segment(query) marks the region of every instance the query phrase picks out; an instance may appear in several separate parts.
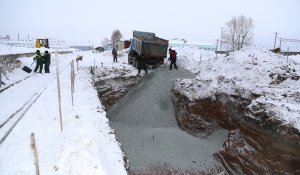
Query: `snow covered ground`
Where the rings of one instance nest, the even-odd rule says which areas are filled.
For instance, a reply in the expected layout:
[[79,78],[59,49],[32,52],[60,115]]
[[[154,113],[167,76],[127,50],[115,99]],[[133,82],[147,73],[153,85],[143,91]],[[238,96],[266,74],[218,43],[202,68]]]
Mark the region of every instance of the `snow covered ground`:
[[[18,119],[22,117],[0,146],[0,175],[7,175],[16,174],[29,175],[35,174],[35,167],[33,153],[31,146],[31,133],[35,134],[36,144],[38,155],[40,174],[82,175],[95,174],[126,174],[122,152],[118,143],[115,138],[114,131],[109,127],[108,120],[92,83],[90,67],[95,66],[113,70],[124,69],[132,69],[132,75],[137,74],[136,70],[127,64],[126,50],[119,53],[119,63],[113,63],[110,52],[99,53],[85,52],[78,52],[59,56],[60,79],[61,89],[63,131],[60,130],[60,118],[58,108],[58,103],[55,54],[52,54],[52,65],[50,74],[27,74],[19,68],[8,74],[9,80],[3,80],[8,84],[0,88],[2,89],[21,79],[20,83],[14,85],[0,93],[0,139],[4,138],[9,129]],[[297,77],[300,70],[300,56],[290,56],[288,60],[284,57],[261,49],[244,49],[228,56],[220,55],[216,58],[214,53],[205,51],[190,47],[173,47],[178,53],[178,64],[198,74],[195,80],[177,80],[191,87],[187,88],[185,92],[190,99],[203,98],[219,93],[239,94],[245,97],[251,93],[262,94],[251,103],[264,103],[270,112],[274,112],[279,119],[300,129],[299,81],[292,79]],[[79,71],[75,70],[76,77],[75,82],[74,107],[71,101],[70,68],[70,61],[79,55],[83,55],[83,60],[79,62]],[[5,48],[1,46],[0,55],[14,53],[25,53],[19,48]],[[21,67],[25,65],[30,66],[33,57],[20,58]],[[11,115],[12,117],[6,124],[2,125]],[[117,76],[111,70],[111,77]],[[27,52],[35,52],[34,49]]]
[[[37,49],[36,48],[20,47],[13,47],[6,45],[0,43],[0,55],[17,54],[31,53],[35,53]],[[55,49],[51,49],[39,48],[40,52],[41,50],[43,54],[45,50],[48,50],[49,52],[53,52],[57,51]],[[77,49],[70,48],[68,49],[61,49],[64,51],[74,51]],[[59,49],[58,51],[60,51]]]
[[[0,93],[0,124],[3,125],[0,129],[0,175],[10,175],[14,174],[31,175],[36,172],[31,142],[31,133],[34,133],[37,148],[39,164],[39,169],[41,174],[87,175],[88,174],[126,174],[122,152],[118,143],[115,138],[114,132],[110,129],[106,115],[97,96],[97,92],[92,85],[89,67],[95,64],[107,66],[122,67],[122,63],[116,63],[112,64],[112,58],[110,54],[96,54],[89,52],[81,52],[72,54],[58,55],[60,75],[62,116],[63,131],[60,128],[60,119],[58,107],[58,99],[56,75],[55,54],[52,54],[52,67],[50,67],[50,74],[28,74],[20,69],[14,71],[8,74],[10,81],[4,80],[8,85],[27,76],[28,78]],[[83,60],[79,62],[79,68],[78,72],[75,70],[76,77],[75,82],[74,105],[72,107],[70,77],[70,61],[76,58],[79,54],[83,56]],[[30,66],[32,59],[31,57],[19,58],[22,63],[21,67],[25,65]],[[13,125],[20,119],[10,133],[8,132]],[[6,133],[10,134],[4,140]],[[11,117],[12,117],[6,124],[5,121]]]

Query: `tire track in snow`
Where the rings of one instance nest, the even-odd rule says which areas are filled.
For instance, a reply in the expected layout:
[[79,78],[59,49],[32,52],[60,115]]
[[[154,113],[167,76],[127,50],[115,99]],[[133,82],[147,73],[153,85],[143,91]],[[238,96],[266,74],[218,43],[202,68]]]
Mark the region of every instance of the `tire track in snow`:
[[[23,104],[22,107],[17,110],[6,119],[0,126],[0,132],[1,132],[6,128],[1,128],[9,124],[13,124],[7,127],[9,127],[7,131],[3,131],[6,133],[1,137],[0,141],[0,145],[2,144],[22,118],[24,117],[26,113],[39,98],[46,90],[49,85],[57,78],[55,73],[55,75],[50,78],[51,80],[46,83],[39,91],[39,92],[30,97],[30,99]],[[66,70],[67,70],[70,65],[68,63],[67,66],[62,70],[58,73],[60,74]],[[11,121],[11,118],[12,119],[20,113],[21,112],[22,110],[22,112],[18,118],[14,121]],[[58,62],[61,63],[62,61]],[[55,63],[53,66],[56,65]],[[34,75],[33,73],[31,76]]]

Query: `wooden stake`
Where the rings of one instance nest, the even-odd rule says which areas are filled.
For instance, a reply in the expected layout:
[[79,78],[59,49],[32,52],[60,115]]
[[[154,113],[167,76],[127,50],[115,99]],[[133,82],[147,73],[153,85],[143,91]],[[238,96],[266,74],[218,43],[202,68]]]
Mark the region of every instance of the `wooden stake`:
[[289,50],[289,46],[287,49],[287,54],[286,52],[287,56],[287,65],[288,67],[288,62]]
[[216,59],[217,57],[218,45],[219,40],[217,39],[216,49],[215,54],[216,52]]
[[202,53],[200,53],[200,60],[199,64],[201,64],[202,60]]
[[74,87],[75,80],[74,65],[74,60],[72,60],[70,64],[71,64],[71,76],[70,74],[71,82],[71,91],[72,103],[72,107],[73,105],[73,101]]
[[31,133],[31,148],[33,152],[34,159],[34,163],[36,168],[36,175],[40,175],[39,166],[38,155],[36,146],[35,137],[34,133]]
[[58,98],[59,107],[60,123],[61,131],[63,130],[62,119],[61,103],[61,99],[60,84],[59,73],[59,69],[58,54],[56,50],[56,61],[57,65],[56,63],[57,67],[56,68],[57,82]]
[[78,63],[79,61],[77,59],[76,63],[77,61],[77,73],[78,71]]

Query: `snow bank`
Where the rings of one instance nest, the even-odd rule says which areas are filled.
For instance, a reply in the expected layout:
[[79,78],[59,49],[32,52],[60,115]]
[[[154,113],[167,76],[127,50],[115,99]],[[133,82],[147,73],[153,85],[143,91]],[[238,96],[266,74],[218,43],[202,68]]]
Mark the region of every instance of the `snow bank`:
[[254,94],[260,97],[253,99],[251,105],[258,103],[266,108],[267,112],[271,114],[277,119],[300,130],[300,96],[299,87],[300,83],[299,78],[300,66],[299,68],[300,56],[292,56],[288,57],[275,54],[267,50],[262,49],[246,48],[227,56],[223,55],[204,55],[203,61],[200,64],[199,55],[199,51],[196,53],[194,49],[188,48],[178,48],[178,63],[198,74],[195,80],[177,80],[178,84],[174,87],[179,89],[191,100],[213,97],[217,94],[225,93],[229,95],[237,95],[243,98],[254,98],[250,96]]

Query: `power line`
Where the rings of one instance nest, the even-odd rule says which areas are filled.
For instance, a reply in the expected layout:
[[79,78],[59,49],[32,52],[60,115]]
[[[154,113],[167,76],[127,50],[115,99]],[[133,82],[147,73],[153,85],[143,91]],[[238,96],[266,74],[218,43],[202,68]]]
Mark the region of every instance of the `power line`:
[[300,42],[300,40],[298,39],[290,39],[280,38],[280,41],[289,42]]
[[280,33],[278,34],[283,35],[291,37],[295,37],[300,38],[300,36],[287,34],[283,33]]

